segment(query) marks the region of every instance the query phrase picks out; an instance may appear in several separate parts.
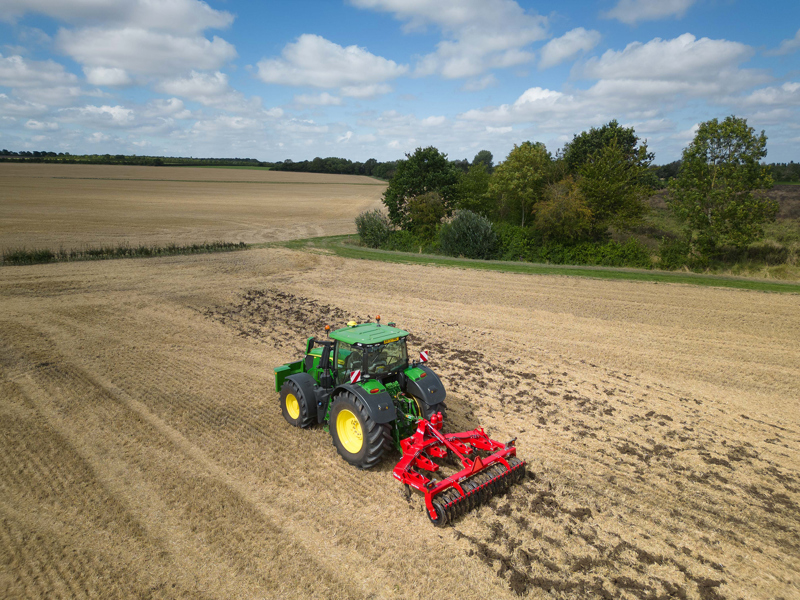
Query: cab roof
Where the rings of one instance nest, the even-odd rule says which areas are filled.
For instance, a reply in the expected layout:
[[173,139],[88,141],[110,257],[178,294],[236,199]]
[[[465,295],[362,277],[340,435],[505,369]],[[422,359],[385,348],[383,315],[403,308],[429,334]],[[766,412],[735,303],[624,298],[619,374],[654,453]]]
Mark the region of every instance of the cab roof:
[[354,344],[371,345],[380,343],[409,335],[408,332],[398,328],[385,325],[379,325],[375,323],[363,323],[352,327],[345,327],[331,332],[330,337],[336,340],[350,344]]

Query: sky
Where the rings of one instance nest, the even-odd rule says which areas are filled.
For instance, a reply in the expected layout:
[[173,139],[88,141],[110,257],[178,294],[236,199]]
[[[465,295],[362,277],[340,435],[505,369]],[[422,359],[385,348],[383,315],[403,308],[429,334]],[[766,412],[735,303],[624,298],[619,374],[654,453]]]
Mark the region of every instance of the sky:
[[209,157],[245,157],[268,161],[335,156],[357,160],[396,160],[420,147],[435,146],[451,159],[471,159],[482,149],[491,150],[497,163],[524,140],[544,142],[553,154],[577,133],[613,120],[634,129],[655,153],[656,165],[676,161],[701,122],[734,114],[768,135],[768,162],[800,161],[800,0],[620,0],[540,2],[505,0],[295,0],[287,2],[201,0],[0,0],[0,148],[57,152]]

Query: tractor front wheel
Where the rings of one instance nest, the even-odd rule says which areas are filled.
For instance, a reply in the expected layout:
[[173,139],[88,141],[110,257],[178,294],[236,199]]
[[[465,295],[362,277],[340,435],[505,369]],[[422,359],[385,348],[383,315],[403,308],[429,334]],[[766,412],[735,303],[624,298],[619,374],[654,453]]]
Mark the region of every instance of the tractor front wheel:
[[330,413],[329,428],[334,445],[341,456],[349,463],[361,469],[371,468],[379,462],[385,450],[391,444],[391,431],[388,425],[380,425],[373,420],[362,400],[351,392],[343,391],[334,398]]
[[313,403],[313,399],[307,398],[298,384],[291,380],[287,380],[281,388],[280,401],[283,416],[287,422],[294,426],[304,428],[308,427],[316,422],[316,409]]

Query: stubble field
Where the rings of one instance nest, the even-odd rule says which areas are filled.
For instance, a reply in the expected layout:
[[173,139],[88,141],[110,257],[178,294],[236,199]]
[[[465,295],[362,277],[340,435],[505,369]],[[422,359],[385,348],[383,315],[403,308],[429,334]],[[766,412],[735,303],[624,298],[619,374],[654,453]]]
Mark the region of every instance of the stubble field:
[[[268,248],[236,253],[2,268],[0,276],[0,597],[313,598],[796,598],[800,584],[800,297],[733,290],[508,274],[349,260],[322,254]],[[272,384],[272,367],[298,357],[304,337],[378,312],[412,333],[411,349],[428,348],[449,392],[450,430],[483,426],[498,440],[518,437],[519,454],[528,462],[530,475],[523,484],[442,530],[429,525],[418,496],[407,502],[391,474],[395,453],[373,471],[359,472],[342,462],[323,429],[295,430],[283,421]],[[298,219],[289,204],[275,204],[259,217],[265,222]]]
[[40,248],[73,250],[91,246],[190,244],[217,241],[254,243],[347,233],[352,230],[353,216],[378,204],[386,184],[367,177],[227,169],[94,165],[68,165],[0,163],[0,249]]

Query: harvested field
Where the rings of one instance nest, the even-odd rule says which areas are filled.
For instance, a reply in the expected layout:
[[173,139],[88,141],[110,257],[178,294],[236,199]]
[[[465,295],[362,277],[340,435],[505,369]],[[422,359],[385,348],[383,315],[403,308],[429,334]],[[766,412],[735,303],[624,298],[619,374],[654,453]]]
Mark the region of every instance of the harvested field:
[[21,248],[76,249],[91,246],[190,244],[217,241],[255,243],[353,232],[353,216],[379,203],[386,184],[372,178],[356,176],[290,173],[252,170],[92,165],[60,165],[0,163],[0,251]]
[[[0,597],[323,598],[795,598],[800,589],[800,297],[742,291],[498,273],[365,262],[279,248],[226,254],[2,268],[0,277]],[[407,502],[391,475],[394,453],[376,470],[360,472],[342,462],[323,429],[296,430],[284,423],[272,385],[272,367],[297,357],[305,335],[378,312],[413,332],[412,348],[427,347],[449,390],[450,429],[484,426],[500,441],[516,436],[531,475],[526,482],[443,530],[430,527],[418,496]]]

